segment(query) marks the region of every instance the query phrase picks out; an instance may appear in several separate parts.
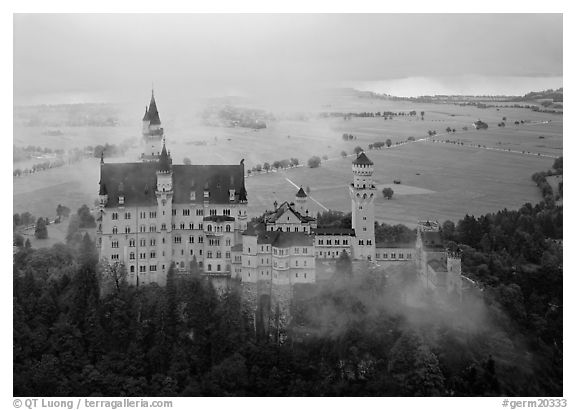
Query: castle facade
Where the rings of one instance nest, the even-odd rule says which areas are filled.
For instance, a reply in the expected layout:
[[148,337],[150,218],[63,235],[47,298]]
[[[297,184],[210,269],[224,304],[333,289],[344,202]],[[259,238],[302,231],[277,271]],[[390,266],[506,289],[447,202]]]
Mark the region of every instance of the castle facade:
[[167,149],[154,93],[145,112],[142,131],[144,151],[137,163],[106,163],[101,159],[97,239],[101,260],[125,264],[129,284],[137,286],[153,283],[164,285],[169,267],[174,263],[176,270],[183,275],[196,272],[213,279],[241,281],[244,299],[254,306],[268,306],[263,315],[278,307],[281,323],[289,320],[289,303],[294,284],[316,282],[316,263],[335,260],[345,253],[354,261],[364,261],[381,265],[414,263],[424,287],[441,293],[461,293],[461,271],[459,255],[442,248],[439,223],[426,221],[418,224],[416,243],[409,244],[376,243],[374,205],[377,189],[373,179],[374,164],[363,152],[352,162],[352,180],[348,187],[351,203],[352,225],[350,229],[318,227],[316,219],[311,216],[306,193],[300,188],[292,201],[273,205],[274,209],[265,213],[258,222],[248,222],[249,207],[243,159],[238,165],[174,165]]

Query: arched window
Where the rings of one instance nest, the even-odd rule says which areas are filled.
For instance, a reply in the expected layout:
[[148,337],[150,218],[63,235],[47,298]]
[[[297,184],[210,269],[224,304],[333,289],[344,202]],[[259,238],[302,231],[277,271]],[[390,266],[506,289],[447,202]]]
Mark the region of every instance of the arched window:
[[112,230],[113,235],[114,234],[117,234],[118,229],[117,228],[115,225]]
[[226,226],[226,232],[230,232],[231,231],[231,227],[228,223]]
[[130,266],[130,273],[134,273],[135,272],[135,268],[132,264],[132,266]]
[[221,266],[219,263],[217,266],[217,271],[221,271]]
[[212,269],[212,265],[210,264],[208,264],[208,269],[206,270],[211,271]]
[[207,229],[210,233],[212,230],[212,225],[209,224],[207,227]]

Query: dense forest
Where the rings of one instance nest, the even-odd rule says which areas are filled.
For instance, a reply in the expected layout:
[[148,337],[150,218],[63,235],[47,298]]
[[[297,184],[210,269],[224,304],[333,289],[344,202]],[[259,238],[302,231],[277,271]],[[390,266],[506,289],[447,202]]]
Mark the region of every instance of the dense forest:
[[[331,281],[296,288],[288,340],[281,345],[268,338],[257,338],[240,298],[240,283],[233,284],[230,291],[221,296],[202,277],[179,278],[170,271],[166,288],[151,286],[131,287],[124,282],[122,265],[103,267],[98,263],[96,248],[88,236],[46,249],[22,248],[13,256],[14,396],[332,396],[382,395],[387,396],[561,396],[563,392],[562,365],[563,340],[562,255],[562,208],[549,201],[476,217],[468,215],[456,223],[445,221],[442,232],[447,246],[461,247],[463,272],[473,283],[464,294],[462,304],[449,305],[418,289],[414,266],[383,270],[371,269],[352,274],[351,262],[343,256]],[[396,236],[397,241],[412,241],[414,233],[406,227],[381,225],[377,231]],[[347,226],[346,214],[323,214],[322,224]]]

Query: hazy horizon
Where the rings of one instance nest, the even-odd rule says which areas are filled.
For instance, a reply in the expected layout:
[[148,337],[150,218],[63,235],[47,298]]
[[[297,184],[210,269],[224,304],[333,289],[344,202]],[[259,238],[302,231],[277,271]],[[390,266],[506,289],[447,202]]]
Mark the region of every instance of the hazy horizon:
[[330,88],[348,87],[405,97],[440,94],[521,95],[531,91],[562,87],[562,14],[556,14],[186,14],[182,15],[164,14],[15,14],[14,19],[14,105],[24,105],[93,102],[141,103],[153,86],[175,102],[234,95],[269,101],[287,100],[295,104]]

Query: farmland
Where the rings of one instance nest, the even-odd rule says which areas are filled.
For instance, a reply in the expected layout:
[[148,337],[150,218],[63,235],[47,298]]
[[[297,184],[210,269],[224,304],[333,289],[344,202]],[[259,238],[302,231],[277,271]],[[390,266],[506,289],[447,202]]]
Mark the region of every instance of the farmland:
[[[219,164],[238,163],[244,158],[247,170],[258,164],[295,157],[303,164],[313,155],[330,157],[315,169],[304,167],[249,176],[246,181],[251,215],[255,216],[270,207],[275,198],[279,201],[291,199],[296,191],[293,184],[311,187],[311,196],[326,208],[349,211],[347,187],[351,177],[351,157],[341,158],[340,153],[345,150],[349,155],[357,145],[367,149],[369,144],[390,138],[393,144],[406,141],[408,137],[426,138],[429,130],[437,130],[436,140],[459,140],[467,145],[444,144],[421,141],[366,152],[375,163],[375,178],[379,193],[376,202],[376,215],[378,220],[389,223],[402,223],[412,226],[420,218],[448,219],[457,220],[467,213],[476,215],[504,208],[516,208],[526,202],[539,201],[540,194],[530,178],[532,173],[548,169],[553,161],[549,156],[562,156],[562,115],[541,113],[519,108],[480,109],[476,107],[435,104],[418,104],[401,101],[385,101],[341,96],[307,110],[307,120],[294,120],[287,116],[279,116],[262,130],[205,126],[195,114],[171,118],[168,110],[162,111],[162,101],[158,100],[169,149],[175,163],[181,163],[185,157],[198,164]],[[28,211],[37,216],[53,216],[58,203],[65,204],[74,210],[84,203],[91,205],[96,197],[99,177],[98,159],[87,159],[78,163],[14,179],[14,212]],[[41,129],[34,127],[15,127],[14,144],[33,144],[55,148],[68,148],[118,142],[138,135],[140,126],[137,122],[133,127],[72,127],[64,129],[61,136],[40,136]],[[398,112],[425,111],[424,120],[417,116],[400,116],[385,120],[381,118],[318,118],[317,112],[373,112],[387,110]],[[135,161],[142,147],[135,147],[123,158],[106,159],[108,161]],[[391,201],[382,198],[381,189],[389,185],[395,192]],[[488,130],[474,130],[471,123],[479,119],[489,124]],[[507,149],[540,153],[544,156],[507,152]],[[355,135],[355,140],[343,141],[342,133]],[[497,127],[503,116],[507,118],[505,127]],[[455,128],[457,132],[446,134],[446,127]],[[502,149],[498,151],[483,148],[483,146]],[[395,179],[402,181],[400,185],[392,184]],[[514,121],[525,121],[515,126]],[[314,211],[323,209],[317,205]]]

